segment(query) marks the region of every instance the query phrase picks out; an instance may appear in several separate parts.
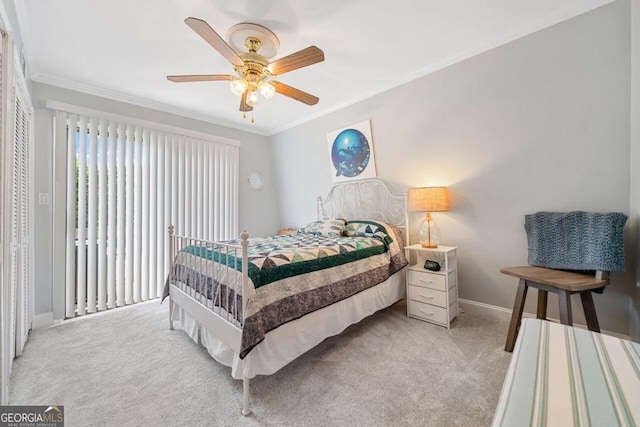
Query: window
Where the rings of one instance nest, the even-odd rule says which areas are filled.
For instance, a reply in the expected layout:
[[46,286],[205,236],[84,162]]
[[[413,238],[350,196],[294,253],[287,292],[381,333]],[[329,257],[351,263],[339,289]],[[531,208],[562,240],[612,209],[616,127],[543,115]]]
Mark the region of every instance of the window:
[[161,295],[169,263],[167,227],[173,224],[177,234],[191,235],[210,240],[230,239],[237,236],[239,143],[199,134],[195,136],[149,123],[137,124],[116,117],[99,118],[94,115],[57,112],[57,126],[63,126],[67,131],[66,234],[66,316],[70,317],[156,298]]

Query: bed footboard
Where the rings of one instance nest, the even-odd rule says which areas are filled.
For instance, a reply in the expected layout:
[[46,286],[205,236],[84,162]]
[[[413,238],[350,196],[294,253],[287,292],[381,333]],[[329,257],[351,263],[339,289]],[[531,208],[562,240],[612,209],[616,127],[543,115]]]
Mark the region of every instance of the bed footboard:
[[174,287],[169,290],[177,288],[231,324],[242,328],[244,312],[250,292],[247,267],[248,263],[247,248],[249,235],[246,231],[241,234],[240,244],[216,242],[176,235],[173,226],[169,226],[169,252],[172,263],[170,267],[169,284]]
[[[173,329],[173,317],[174,305],[178,306],[193,318],[203,327],[222,341],[239,355],[245,308],[251,292],[248,276],[248,233],[244,230],[240,236],[240,244],[235,244],[216,242],[176,235],[173,226],[169,226],[169,253],[171,261],[167,286],[169,293],[169,317],[170,329]],[[249,379],[243,378],[243,415],[250,415]]]

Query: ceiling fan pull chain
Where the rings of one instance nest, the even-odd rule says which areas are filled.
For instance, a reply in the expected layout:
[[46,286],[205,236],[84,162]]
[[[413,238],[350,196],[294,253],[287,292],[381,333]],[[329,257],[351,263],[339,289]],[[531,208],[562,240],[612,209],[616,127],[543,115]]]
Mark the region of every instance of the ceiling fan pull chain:
[[251,123],[254,123],[254,115],[252,111],[252,114]]

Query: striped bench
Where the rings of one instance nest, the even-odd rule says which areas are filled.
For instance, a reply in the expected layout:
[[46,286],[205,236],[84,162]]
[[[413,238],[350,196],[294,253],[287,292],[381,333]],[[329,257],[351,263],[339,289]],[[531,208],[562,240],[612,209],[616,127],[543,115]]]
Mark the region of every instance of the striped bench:
[[564,325],[536,319],[524,319],[522,324],[494,417],[493,426],[640,426],[640,344]]

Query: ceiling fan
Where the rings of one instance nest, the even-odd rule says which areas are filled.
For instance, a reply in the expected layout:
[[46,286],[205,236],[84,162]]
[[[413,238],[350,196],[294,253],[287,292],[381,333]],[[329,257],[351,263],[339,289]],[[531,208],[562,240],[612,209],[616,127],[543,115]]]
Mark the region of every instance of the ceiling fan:
[[323,61],[324,57],[323,51],[315,46],[311,46],[272,62],[268,59],[274,56],[279,48],[279,41],[275,34],[267,28],[254,23],[243,23],[233,26],[229,31],[227,37],[228,43],[210,26],[205,21],[193,17],[185,18],[185,23],[230,62],[234,67],[236,75],[224,74],[184,75],[170,75],[166,78],[173,82],[230,81],[230,91],[240,97],[240,105],[239,109],[245,118],[248,111],[252,111],[258,102],[258,90],[266,100],[273,98],[276,92],[309,105],[314,105],[319,101],[318,97],[272,79],[276,76]]

